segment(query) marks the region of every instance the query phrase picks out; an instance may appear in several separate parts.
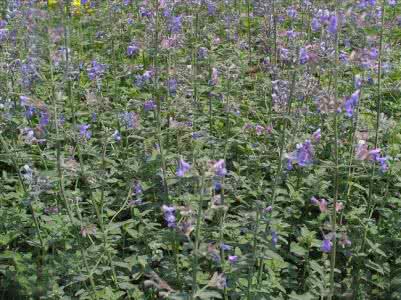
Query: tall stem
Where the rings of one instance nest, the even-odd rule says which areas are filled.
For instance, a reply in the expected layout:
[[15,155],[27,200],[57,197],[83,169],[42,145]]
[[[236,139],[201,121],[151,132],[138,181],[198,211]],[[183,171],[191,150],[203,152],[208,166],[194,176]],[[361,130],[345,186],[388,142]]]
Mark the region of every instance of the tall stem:
[[203,200],[204,180],[204,176],[202,175],[200,179],[200,185],[197,216],[196,222],[195,233],[195,239],[193,249],[193,254],[192,277],[192,289],[191,300],[193,300],[197,291],[197,284],[198,262],[199,264],[198,258],[198,254],[201,235],[200,231],[201,227],[203,204]]
[[[336,109],[333,114],[334,114],[334,119],[333,123],[334,129],[334,152],[335,168],[334,177],[333,181],[335,189],[334,193],[333,204],[331,215],[331,230],[333,243],[331,252],[330,265],[330,292],[328,296],[328,300],[330,300],[333,298],[335,289],[335,281],[334,274],[335,276],[336,253],[337,235],[336,237],[337,225],[337,212],[336,208],[338,199],[339,191],[339,153],[338,144],[339,140],[338,135],[338,114]],[[335,62],[333,78],[333,95],[337,104],[338,90],[338,84],[337,79],[338,75],[339,55],[339,42],[338,44],[339,28],[335,35]],[[336,10],[335,12],[336,18],[338,18],[337,5],[336,6]]]

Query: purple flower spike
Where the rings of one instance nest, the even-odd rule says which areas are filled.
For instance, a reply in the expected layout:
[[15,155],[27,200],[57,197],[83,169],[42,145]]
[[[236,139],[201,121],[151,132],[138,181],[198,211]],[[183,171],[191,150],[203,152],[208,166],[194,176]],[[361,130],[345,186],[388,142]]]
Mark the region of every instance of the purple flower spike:
[[180,159],[176,174],[179,177],[183,177],[187,171],[188,172],[190,170],[191,166],[190,164],[186,162],[182,159]]
[[336,15],[332,15],[329,20],[329,24],[328,29],[329,33],[333,34],[333,35],[337,33],[338,21],[338,19]]
[[332,244],[332,242],[328,239],[324,239],[321,246],[321,251],[325,253],[327,253],[331,252]]
[[153,100],[149,100],[145,102],[144,105],[144,111],[152,111],[157,107],[154,101]]
[[164,205],[163,204],[162,209],[164,215],[164,219],[167,224],[168,227],[171,228],[175,228],[176,226],[175,207],[171,206]]
[[79,133],[81,138],[86,139],[90,139],[92,134],[91,135],[91,131],[87,130],[90,128],[90,125],[86,124],[83,124],[79,126]]
[[299,145],[297,145],[298,150],[297,151],[297,156],[296,156],[299,166],[303,167],[312,164],[313,160],[313,148],[311,143],[310,140],[306,140],[303,144]]
[[214,171],[215,169],[215,174],[220,177],[224,177],[227,173],[227,169],[225,167],[225,163],[224,159],[220,159],[220,160],[216,162],[213,166]]
[[309,55],[307,49],[304,47],[303,46],[300,50],[299,55],[299,61],[301,65],[306,64],[309,60]]
[[271,234],[272,239],[272,243],[274,247],[277,245],[278,241],[278,234],[274,231],[272,231]]

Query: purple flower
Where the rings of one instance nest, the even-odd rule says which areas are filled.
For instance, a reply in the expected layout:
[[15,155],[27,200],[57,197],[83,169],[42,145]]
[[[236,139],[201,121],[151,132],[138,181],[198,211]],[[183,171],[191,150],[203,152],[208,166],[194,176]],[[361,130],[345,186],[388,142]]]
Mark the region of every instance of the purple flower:
[[133,42],[128,46],[127,51],[127,55],[130,56],[134,56],[138,54],[140,49],[136,42]]
[[337,33],[338,21],[338,19],[336,15],[332,15],[329,20],[329,22],[328,29],[329,33],[333,34],[333,35]]
[[168,227],[171,228],[175,228],[176,226],[175,207],[171,206],[164,205],[163,204],[162,209],[164,215],[164,219],[167,224]]
[[154,110],[157,107],[154,101],[152,100],[147,100],[149,101],[145,101],[144,106],[144,110],[145,112]]
[[179,177],[183,177],[187,171],[188,172],[191,168],[191,165],[183,160],[184,159],[180,159],[179,162],[179,164],[177,168],[176,175]]
[[208,15],[210,16],[214,16],[216,13],[217,9],[215,4],[211,2],[208,2],[207,6],[208,10]]
[[120,116],[121,120],[127,129],[133,129],[138,127],[139,125],[139,119],[138,115],[134,112],[123,112],[125,113],[121,113]]
[[395,0],[388,0],[388,5],[393,6],[395,6],[397,3],[397,1]]
[[271,212],[273,208],[271,207],[273,206],[269,206],[265,208],[264,207],[263,212],[267,213]]
[[25,116],[27,120],[28,118],[28,120],[32,118],[34,116],[35,112],[35,107],[31,106],[27,106],[29,107],[26,107]]
[[312,31],[316,32],[317,31],[321,28],[321,25],[318,19],[319,18],[313,18],[311,22],[311,25]]
[[321,249],[322,252],[327,253],[331,252],[332,244],[332,242],[328,239],[325,238],[322,242]]
[[316,130],[312,135],[312,140],[317,143],[318,142],[320,141],[321,137],[321,130],[320,128]]
[[354,108],[355,108],[358,102],[359,98],[360,91],[358,90],[357,90],[348,98],[344,105],[345,107],[346,114],[348,117],[352,117],[353,115]]
[[198,51],[198,58],[201,60],[206,59],[208,55],[208,49],[204,47],[200,47]]
[[271,232],[272,244],[274,247],[277,245],[278,241],[278,236],[277,232],[273,231]]
[[170,20],[170,29],[172,33],[177,34],[181,32],[182,26],[182,16],[172,16]]
[[234,255],[229,255],[228,258],[229,263],[234,264],[239,261],[237,260],[239,259],[238,256]]
[[301,65],[304,64],[306,64],[308,62],[309,58],[308,52],[306,48],[304,47],[303,46],[300,50],[299,55],[299,60]]
[[288,7],[287,14],[288,16],[293,19],[296,18],[297,14],[297,12],[295,8],[294,7],[290,7],[289,9]]
[[91,137],[91,131],[87,130],[90,128],[90,125],[86,124],[83,124],[79,126],[79,133],[81,138],[86,139],[90,139]]
[[223,243],[222,242],[220,246],[223,251],[228,251],[232,249],[233,248],[229,245]]
[[99,79],[104,73],[106,69],[106,66],[107,65],[98,63],[96,60],[93,60],[92,63],[91,67],[90,67],[87,69],[88,75],[91,81],[92,80]]
[[225,167],[225,163],[224,159],[220,159],[213,165],[213,169],[214,169],[216,175],[220,177],[224,177],[227,173],[227,169]]
[[376,160],[380,163],[380,171],[383,173],[385,173],[388,169],[389,168],[387,162],[388,158],[387,156],[385,157],[381,157]]
[[117,142],[121,141],[121,135],[118,130],[114,130],[116,131],[112,134],[113,139]]
[[318,206],[320,203],[320,202],[316,197],[312,196],[310,200],[312,205]]
[[176,79],[170,79],[167,81],[167,85],[168,91],[171,96],[175,96],[176,95],[177,87],[177,83]]
[[218,83],[218,76],[219,74],[217,69],[216,68],[212,68],[211,80],[210,80],[209,84],[213,86],[217,85]]
[[42,126],[42,128],[48,125],[49,123],[49,116],[48,112],[44,111],[43,110],[40,114],[40,119],[39,124],[41,128]]
[[313,160],[313,147],[310,140],[306,140],[303,144],[298,144],[297,147],[296,156],[296,160],[299,166],[303,167],[312,164]]

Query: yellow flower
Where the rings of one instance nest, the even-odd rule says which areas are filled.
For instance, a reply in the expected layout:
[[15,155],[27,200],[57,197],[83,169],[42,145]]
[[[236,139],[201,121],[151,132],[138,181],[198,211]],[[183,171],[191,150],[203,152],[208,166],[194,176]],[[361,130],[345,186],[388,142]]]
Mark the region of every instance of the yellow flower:
[[48,0],[48,6],[51,7],[52,7],[58,3],[58,0]]
[[78,8],[81,6],[81,0],[73,0],[72,5],[73,7]]

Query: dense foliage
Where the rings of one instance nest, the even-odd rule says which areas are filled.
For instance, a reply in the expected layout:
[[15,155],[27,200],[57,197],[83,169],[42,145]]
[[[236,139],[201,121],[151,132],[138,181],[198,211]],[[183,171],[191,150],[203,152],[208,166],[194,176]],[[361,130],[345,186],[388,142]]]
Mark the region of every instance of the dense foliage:
[[401,90],[401,4],[394,0],[211,0],[5,0],[0,2],[0,297],[4,299],[272,299],[401,299]]

